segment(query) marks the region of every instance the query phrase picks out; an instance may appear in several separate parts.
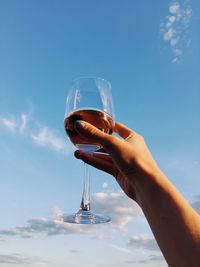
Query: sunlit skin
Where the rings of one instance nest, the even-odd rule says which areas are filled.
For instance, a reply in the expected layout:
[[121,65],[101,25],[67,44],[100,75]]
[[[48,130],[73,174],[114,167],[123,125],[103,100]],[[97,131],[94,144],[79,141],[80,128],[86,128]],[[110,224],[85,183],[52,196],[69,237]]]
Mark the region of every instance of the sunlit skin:
[[80,135],[101,144],[103,149],[107,153],[101,154],[99,153],[87,154],[82,151],[78,150],[74,153],[76,157],[93,166],[114,176],[122,189],[128,196],[139,204],[143,211],[146,218],[147,219],[159,246],[167,262],[170,267],[200,267],[200,217],[196,211],[192,208],[186,200],[163,173],[158,166],[151,154],[142,136],[120,123],[116,122],[114,131],[119,135],[119,137],[106,134],[102,132],[90,124],[82,121],[77,121],[74,126]]

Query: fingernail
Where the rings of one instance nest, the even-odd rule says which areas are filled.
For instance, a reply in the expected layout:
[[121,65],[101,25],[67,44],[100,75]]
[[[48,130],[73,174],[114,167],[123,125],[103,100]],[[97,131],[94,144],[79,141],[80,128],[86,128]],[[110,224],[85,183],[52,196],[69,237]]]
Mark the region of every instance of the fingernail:
[[81,120],[77,120],[75,123],[75,128],[79,127],[83,128],[85,125],[85,123]]
[[81,159],[81,154],[80,150],[78,150],[74,152],[74,156],[79,159]]

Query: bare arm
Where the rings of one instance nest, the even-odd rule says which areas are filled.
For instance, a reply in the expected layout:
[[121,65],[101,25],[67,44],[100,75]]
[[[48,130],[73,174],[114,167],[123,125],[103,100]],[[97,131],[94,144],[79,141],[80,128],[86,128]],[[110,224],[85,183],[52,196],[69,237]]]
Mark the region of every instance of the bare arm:
[[114,176],[121,187],[127,195],[138,203],[142,209],[148,221],[160,248],[164,256],[170,267],[200,267],[200,217],[167,178],[158,167],[146,145],[143,138],[135,132],[121,124],[116,123],[115,130],[123,139],[114,136],[110,136],[102,132],[86,122],[83,123],[77,122],[75,126],[77,131],[82,135],[95,141],[101,144],[110,155],[104,155],[95,153],[91,155],[83,153],[82,151],[76,151],[75,156],[93,166]]

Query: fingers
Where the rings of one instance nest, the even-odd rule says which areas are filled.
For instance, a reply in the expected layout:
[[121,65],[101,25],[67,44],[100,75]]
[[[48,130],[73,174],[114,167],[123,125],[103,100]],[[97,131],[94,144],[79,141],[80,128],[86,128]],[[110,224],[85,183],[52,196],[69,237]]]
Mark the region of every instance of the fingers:
[[101,148],[94,153],[107,153],[105,149],[103,147]]
[[[104,133],[89,123],[83,121],[79,121],[79,120],[75,122],[75,128],[79,133],[79,134],[84,136],[85,137],[100,143],[103,144],[103,143],[107,143],[108,140],[110,140],[110,136],[109,135]],[[133,135],[137,135],[137,133],[131,129],[121,123],[117,122],[115,122],[115,126],[114,131],[120,136],[125,139]]]
[[93,157],[101,159],[108,162],[113,163],[113,161],[110,156],[109,154],[104,154],[96,152],[94,152],[93,155]]
[[131,129],[121,123],[117,122],[115,122],[115,127],[114,131],[120,136],[125,139],[129,138],[129,137],[138,134]]
[[[117,159],[121,158],[121,151],[124,150],[124,141],[119,139],[115,136],[112,136],[105,133],[95,127],[89,123],[84,121],[80,121],[78,119],[75,123],[75,128],[78,133],[83,137],[88,140],[90,140],[101,145],[106,153],[108,153],[114,158],[112,159]],[[115,123],[115,127],[114,131],[117,133],[127,141],[131,143],[135,135],[139,135],[124,125],[120,123]]]
[[78,132],[80,135],[89,140],[94,141],[100,144],[104,147],[106,147],[107,143],[109,146],[111,142],[112,143],[111,139],[112,139],[111,135],[109,135],[103,132],[95,127],[89,123],[84,121],[77,120],[75,123],[75,128]]
[[106,155],[94,154],[87,154],[79,150],[78,150],[76,151],[75,152],[75,157],[82,160],[86,163],[96,168],[106,172],[114,176],[115,176],[116,172],[116,169],[113,164],[111,160],[107,158],[106,159]]

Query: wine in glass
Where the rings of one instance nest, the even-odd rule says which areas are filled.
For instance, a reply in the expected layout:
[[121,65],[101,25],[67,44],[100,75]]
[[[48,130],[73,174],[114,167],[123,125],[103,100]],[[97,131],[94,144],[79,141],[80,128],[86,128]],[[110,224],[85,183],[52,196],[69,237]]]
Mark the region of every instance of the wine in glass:
[[[79,149],[87,153],[92,153],[101,149],[101,145],[93,141],[86,139],[78,134],[74,127],[74,123],[78,120],[82,120],[90,123],[102,131],[108,134],[112,134],[114,126],[114,119],[113,121],[114,111],[111,90],[111,84],[107,81],[103,79],[94,77],[85,77],[83,78],[79,78],[74,81],[67,97],[66,110],[64,122],[65,129],[68,136],[72,143]],[[109,222],[110,220],[110,216],[94,214],[91,209],[90,200],[90,177],[89,166],[84,163],[85,172],[84,173],[84,177],[83,192],[79,211],[75,214],[63,216],[63,221],[71,223],[82,224],[93,224]]]

